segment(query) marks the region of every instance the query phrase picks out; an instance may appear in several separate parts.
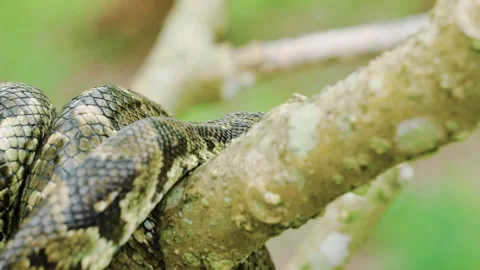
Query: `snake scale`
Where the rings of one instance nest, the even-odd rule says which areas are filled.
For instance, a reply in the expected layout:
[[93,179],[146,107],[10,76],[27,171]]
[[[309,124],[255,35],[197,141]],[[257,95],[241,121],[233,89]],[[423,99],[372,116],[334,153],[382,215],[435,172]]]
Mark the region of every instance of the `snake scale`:
[[[166,269],[159,245],[158,218],[150,214],[173,185],[188,173],[225,148],[231,141],[244,133],[262,117],[262,113],[231,113],[220,119],[201,123],[187,122],[174,119],[160,106],[135,92],[111,85],[97,87],[86,91],[72,100],[57,114],[49,100],[39,89],[23,83],[0,83],[0,251],[0,269]],[[268,251],[263,247],[237,265],[235,269],[274,269]]]

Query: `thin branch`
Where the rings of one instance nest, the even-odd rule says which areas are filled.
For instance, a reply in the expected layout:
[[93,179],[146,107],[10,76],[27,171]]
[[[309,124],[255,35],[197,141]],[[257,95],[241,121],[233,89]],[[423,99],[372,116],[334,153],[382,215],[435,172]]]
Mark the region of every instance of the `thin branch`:
[[285,268],[286,270],[307,269],[340,269],[345,266],[349,259],[361,246],[368,235],[375,227],[379,220],[384,214],[390,203],[398,194],[402,188],[413,176],[413,168],[408,165],[404,164],[382,174],[374,181],[370,187],[362,187],[355,193],[348,193],[343,195],[327,206],[325,215],[318,220]]
[[447,1],[440,0],[433,13],[433,20],[416,35],[395,49],[383,55],[336,85],[329,87],[310,100],[297,97],[273,110],[245,136],[232,144],[228,149],[199,168],[165,200],[160,232],[162,250],[169,267],[192,267],[184,257],[195,258],[211,267],[212,262],[223,262],[222,266],[234,264],[274,236],[289,228],[299,227],[309,219],[316,216],[337,197],[367,183],[376,176],[399,163],[424,156],[446,144],[466,138],[476,127],[480,117],[480,95],[479,86],[480,54],[476,51],[480,21],[476,19],[480,9],[474,0]]
[[255,42],[251,44],[234,50],[234,61],[241,78],[249,78],[242,85],[246,85],[255,80],[251,78],[263,78],[270,77],[280,72],[294,70],[309,66],[319,67],[355,57],[382,52],[395,46],[417,31],[428,22],[428,15],[421,14],[401,19],[387,22],[325,31],[306,35],[294,38],[283,39],[269,42]]
[[[198,102],[210,101],[234,97],[240,89],[252,85],[256,80],[273,76],[281,72],[293,71],[307,67],[319,67],[349,58],[378,53],[393,47],[425,25],[428,19],[427,15],[423,14],[389,22],[359,26],[310,34],[294,38],[254,43],[238,48],[233,48],[224,44],[215,45],[215,34],[225,28],[225,4],[219,0],[202,1],[182,0],[177,3],[169,16],[164,29],[143,66],[132,83],[132,88],[148,96],[161,104],[175,115]],[[217,20],[211,18],[222,18]]]

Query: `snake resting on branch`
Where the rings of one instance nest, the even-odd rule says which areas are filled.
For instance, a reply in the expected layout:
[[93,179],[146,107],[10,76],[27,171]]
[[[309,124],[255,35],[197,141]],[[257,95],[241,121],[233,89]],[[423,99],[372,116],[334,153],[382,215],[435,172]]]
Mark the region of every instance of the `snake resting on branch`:
[[[262,113],[232,113],[220,119],[201,123],[186,122],[174,119],[161,107],[140,94],[115,86],[102,86],[88,90],[68,103],[58,114],[46,96],[39,90],[27,84],[15,83],[0,83],[0,269],[166,269],[159,244],[158,218],[150,214],[171,187],[188,173],[225,148],[231,141],[244,133],[262,117]],[[274,269],[267,250],[263,247],[235,266],[236,269]]]

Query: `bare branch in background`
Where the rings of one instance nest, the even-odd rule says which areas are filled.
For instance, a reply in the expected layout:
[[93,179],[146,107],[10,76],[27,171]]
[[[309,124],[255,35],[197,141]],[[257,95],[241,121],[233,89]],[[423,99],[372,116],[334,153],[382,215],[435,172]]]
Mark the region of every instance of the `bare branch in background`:
[[317,67],[347,58],[380,52],[392,47],[420,29],[428,20],[427,15],[420,15],[390,22],[326,31],[278,41],[258,42],[238,48],[233,48],[224,44],[215,44],[215,35],[225,29],[225,2],[218,0],[200,1],[180,0],[175,6],[168,18],[165,27],[145,63],[132,84],[133,89],[142,93],[160,103],[174,115],[195,104],[233,97],[242,87],[250,86],[258,79],[272,76],[281,72],[290,72],[310,66]]
[[284,71],[289,71],[308,66],[317,67],[334,63],[339,61],[369,54],[376,54],[385,50],[390,49],[416,32],[429,21],[427,14],[422,14],[388,22],[357,26],[314,33],[294,38],[288,38],[275,41],[255,42],[251,44],[234,50],[234,62],[240,77],[248,78],[246,84],[255,80],[251,79],[269,77]]
[[405,183],[409,182],[413,176],[413,168],[408,165],[404,164],[385,172],[375,180],[370,187],[360,187],[356,193],[348,193],[343,195],[327,206],[325,215],[317,220],[314,226],[305,238],[304,242],[301,244],[288,264],[284,269],[288,270],[307,269],[338,269],[345,266],[349,259],[362,245],[366,238],[374,229],[379,220],[384,214],[390,203],[398,195]]
[[363,68],[311,99],[296,98],[272,111],[245,136],[232,144],[228,149],[199,168],[164,201],[165,213],[158,232],[162,234],[162,250],[168,266],[181,268],[190,266],[179,254],[186,254],[205,263],[222,261],[224,265],[233,264],[285,229],[298,227],[317,215],[337,197],[367,183],[382,172],[403,161],[421,157],[448,143],[464,139],[475,129],[480,118],[480,97],[479,84],[480,56],[477,52],[479,22],[474,15],[480,13],[480,6],[473,0],[448,1],[440,0],[433,13],[433,20],[416,35],[395,49],[386,53]]

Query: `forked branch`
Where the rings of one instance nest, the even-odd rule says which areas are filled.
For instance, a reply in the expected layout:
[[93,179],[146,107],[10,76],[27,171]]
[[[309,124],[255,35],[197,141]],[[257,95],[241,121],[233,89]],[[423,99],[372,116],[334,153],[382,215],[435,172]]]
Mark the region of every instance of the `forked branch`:
[[235,96],[239,90],[251,85],[259,79],[268,78],[283,72],[290,72],[307,67],[316,67],[340,61],[344,59],[377,53],[393,47],[417,30],[428,21],[427,15],[423,14],[389,22],[320,32],[292,38],[266,42],[254,42],[242,47],[234,48],[226,44],[216,44],[216,36],[225,29],[226,4],[224,0],[195,1],[191,0],[178,0],[169,15],[164,28],[145,63],[132,82],[132,89],[142,93],[160,103],[168,110],[175,115],[200,102],[213,101]]

